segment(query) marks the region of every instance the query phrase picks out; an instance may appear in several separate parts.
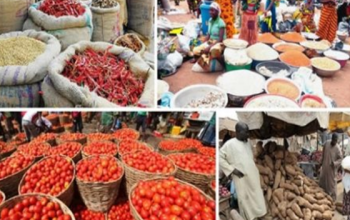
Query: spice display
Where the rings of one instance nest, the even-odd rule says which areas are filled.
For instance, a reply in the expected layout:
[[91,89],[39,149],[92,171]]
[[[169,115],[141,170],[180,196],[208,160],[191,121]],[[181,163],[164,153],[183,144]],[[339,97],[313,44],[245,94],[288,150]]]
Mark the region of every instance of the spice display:
[[265,66],[263,66],[259,68],[259,71],[260,73],[265,75],[266,76],[288,76],[289,74],[290,73],[286,70],[281,70],[277,72],[275,72],[269,69]]
[[15,66],[13,65],[23,66],[27,65],[32,62],[40,55],[45,51],[46,45],[42,42],[33,38],[22,36],[18,37],[13,37],[2,39],[0,39],[0,66]]
[[313,58],[311,61],[313,66],[319,69],[332,71],[339,70],[340,68],[340,64],[336,61],[333,60],[326,57],[322,57],[324,58]]
[[198,107],[205,108],[213,108],[222,107],[224,102],[225,102],[225,95],[227,95],[220,92],[209,92],[209,93],[203,96],[202,98],[196,99],[191,100],[187,105],[183,107],[192,108],[200,108]]
[[296,44],[290,44],[286,43],[284,44],[280,44],[275,47],[276,50],[280,52],[285,52],[289,51],[294,50],[302,52],[305,50],[303,47]]
[[263,95],[258,97],[250,100],[245,104],[245,108],[299,108],[299,107],[296,102],[292,100],[281,96],[271,95]]
[[282,41],[280,40],[272,34],[270,33],[262,33],[264,34],[260,34],[258,37],[258,42],[264,43],[267,44],[274,44]]
[[142,49],[143,46],[140,39],[133,34],[126,34],[116,40],[115,44],[119,46],[130,48],[132,50],[137,53],[138,52]]
[[235,50],[227,48],[224,53],[225,62],[232,65],[239,66],[245,65],[250,63],[252,62],[251,58],[249,58],[245,50]]
[[91,91],[95,91],[99,96],[103,97],[112,102],[122,106],[138,104],[137,103],[144,89],[144,84],[142,80],[137,78],[130,70],[128,66],[124,60],[119,58],[107,50],[103,52],[97,52],[90,48],[87,48],[84,52],[80,52],[73,56],[71,60],[67,61],[66,66],[62,73],[63,75],[79,85],[88,87]]
[[56,17],[67,16],[73,16],[77,17],[85,13],[85,9],[82,4],[78,1],[70,0],[44,0],[40,5],[38,9],[46,14],[51,15]]
[[270,81],[267,86],[267,91],[269,94],[278,95],[279,95],[295,100],[299,97],[300,93],[300,91],[298,87],[292,83],[286,80],[282,80],[276,79],[271,81]]
[[306,40],[300,33],[292,32],[288,32],[290,33],[286,33],[282,35],[281,34],[281,39],[285,41],[290,42],[298,43],[302,42]]
[[92,6],[94,7],[107,8],[116,7],[118,5],[118,1],[116,0],[92,0]]
[[289,51],[285,52],[280,55],[280,60],[285,63],[292,66],[297,67],[308,67],[311,65],[311,61],[310,60],[306,55],[299,51],[296,51],[292,50],[294,51]]

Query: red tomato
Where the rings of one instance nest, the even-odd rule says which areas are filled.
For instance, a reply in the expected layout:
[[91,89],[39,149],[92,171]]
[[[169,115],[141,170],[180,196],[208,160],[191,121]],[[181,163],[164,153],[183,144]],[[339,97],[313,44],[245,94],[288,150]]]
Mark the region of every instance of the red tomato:
[[118,130],[113,134],[115,138],[119,140],[132,139],[137,140],[139,137],[139,133],[135,130],[128,128],[123,128]]
[[126,140],[122,140],[119,144],[119,151],[118,153],[123,156],[124,155],[130,153],[136,152],[139,151],[151,151],[151,149],[145,144],[136,140],[132,139],[124,139]]
[[88,155],[109,155],[113,156],[117,154],[118,150],[117,149],[117,145],[114,144],[114,143],[107,141],[101,142],[93,142],[89,144],[83,148],[83,152]]
[[50,150],[45,154],[48,155],[64,155],[69,157],[72,158],[76,155],[78,154],[82,147],[83,146],[79,143],[75,142],[68,142],[61,144],[55,147],[50,148]]
[[209,157],[203,155],[192,153],[183,153],[181,154],[172,154],[168,156],[177,166],[185,170],[186,170],[198,173],[206,174],[215,175],[215,166],[216,168],[215,160]]

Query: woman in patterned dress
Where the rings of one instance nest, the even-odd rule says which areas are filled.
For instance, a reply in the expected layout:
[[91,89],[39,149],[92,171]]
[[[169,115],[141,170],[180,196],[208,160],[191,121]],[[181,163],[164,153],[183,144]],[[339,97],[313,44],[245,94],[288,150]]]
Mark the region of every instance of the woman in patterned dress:
[[323,6],[321,10],[321,16],[319,24],[319,28],[316,34],[320,37],[325,40],[327,40],[332,43],[336,37],[337,27],[337,6],[335,0],[321,0],[321,2]]
[[260,5],[260,0],[243,0],[242,3],[242,9],[243,13],[242,18],[242,25],[240,34],[239,38],[246,41],[251,45],[256,43],[258,38],[258,18],[257,13],[259,9]]

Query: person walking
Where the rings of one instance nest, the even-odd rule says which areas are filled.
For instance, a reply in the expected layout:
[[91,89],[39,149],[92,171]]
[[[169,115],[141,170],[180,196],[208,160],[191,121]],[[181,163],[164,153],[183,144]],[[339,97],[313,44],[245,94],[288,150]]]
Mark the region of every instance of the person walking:
[[78,133],[76,132],[82,133],[83,127],[82,115],[81,112],[72,112],[73,124],[74,125],[73,129],[74,133]]
[[28,110],[24,115],[22,119],[22,125],[26,135],[26,139],[28,143],[29,142],[34,138],[38,136],[43,132],[47,132],[51,129],[52,125],[50,121],[43,117],[42,118],[41,112],[38,112],[34,110]]

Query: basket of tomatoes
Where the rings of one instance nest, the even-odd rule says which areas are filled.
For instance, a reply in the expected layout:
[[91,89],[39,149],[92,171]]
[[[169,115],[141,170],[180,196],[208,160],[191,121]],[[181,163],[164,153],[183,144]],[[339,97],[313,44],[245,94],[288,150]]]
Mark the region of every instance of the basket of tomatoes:
[[178,169],[175,175],[175,177],[182,180],[190,183],[205,191],[207,190],[207,186],[213,178],[215,180],[215,159],[210,157],[199,154],[193,153],[183,153],[179,154],[173,154],[166,156],[174,162]]
[[161,154],[166,155],[178,153],[195,152],[196,152],[196,149],[193,147],[183,143],[184,142],[179,141],[169,140],[163,140],[158,144],[159,151]]
[[138,141],[133,139],[127,139],[120,141],[118,145],[118,155],[120,159],[126,154],[133,153],[139,151],[151,151],[154,149],[151,146],[143,142]]
[[114,142],[114,138],[115,139],[113,135],[111,134],[99,133],[99,132],[97,133],[91,133],[87,135],[88,144],[89,143],[99,141],[107,141]]
[[131,139],[138,140],[140,136],[140,133],[137,131],[133,129],[129,128],[123,128],[114,132],[113,135],[117,141],[119,141],[127,139]]
[[47,143],[51,145],[52,146],[56,146],[57,144],[56,140],[57,134],[53,133],[44,133],[42,134],[37,137],[33,139],[31,143]]
[[82,158],[81,153],[82,147],[83,147],[80,143],[76,142],[67,142],[56,146],[56,147],[50,149],[46,154],[47,156],[58,155],[64,155],[69,157],[70,158],[76,163]]
[[95,141],[97,142],[92,142],[83,147],[82,152],[83,159],[84,158],[91,156],[102,155],[106,155],[117,156],[118,150],[118,148],[116,144],[112,142],[108,141]]
[[124,199],[125,200],[120,201],[116,201],[116,202],[111,208],[108,213],[107,218],[107,220],[134,220],[134,218],[131,213],[129,201]]
[[36,163],[28,169],[22,178],[20,183],[18,187],[18,193],[19,195],[31,193],[41,193],[47,195],[53,196],[59,199],[68,206],[69,206],[73,198],[74,192],[75,165],[72,159],[66,156],[62,155],[55,155],[46,157]]
[[3,202],[4,204],[4,202],[6,199],[6,198],[5,194],[1,191],[0,192],[0,206]]
[[83,159],[77,163],[76,168],[77,173],[76,178],[77,185],[81,196],[84,203],[88,208],[90,210],[97,212],[107,212],[114,203],[115,199],[118,197],[120,185],[124,174],[124,169],[122,165],[115,157],[107,155],[100,155],[98,156],[92,156]]
[[100,212],[96,212],[88,209],[84,204],[78,203],[71,207],[71,209],[74,215],[77,220],[105,220],[105,213]]
[[197,149],[197,152],[200,154],[214,158],[216,158],[216,151],[215,147],[201,147]]
[[177,170],[176,166],[171,160],[160,154],[156,152],[150,151],[140,151],[126,154],[122,158],[125,170],[126,184],[127,190],[129,193],[130,187],[142,180],[153,178],[158,178],[170,176],[174,176]]
[[[0,207],[0,211],[1,219],[7,220],[8,219],[36,219],[59,220],[75,220],[74,216],[70,209],[62,202],[58,199],[54,197],[42,194],[26,194],[22,195],[16,196],[4,202]],[[33,206],[35,208],[29,208]]]
[[45,118],[51,122],[52,126],[58,126],[60,124],[59,120],[59,116],[56,114],[50,114],[45,117]]
[[44,154],[50,150],[51,146],[50,144],[46,143],[36,143],[30,142],[32,143],[25,144],[18,147],[17,146],[17,151],[13,154],[16,154],[14,155],[21,154],[28,157],[34,157],[36,162],[43,158]]
[[207,193],[207,194],[213,198],[215,201],[216,195],[216,180],[214,179],[208,184]]
[[16,154],[18,155],[11,156],[1,160],[0,163],[0,189],[9,197],[17,194],[17,189],[13,186],[18,186],[19,182],[20,184],[21,179],[25,173],[30,167],[34,162],[34,158],[26,157],[20,154]]
[[[192,219],[215,220],[215,201],[198,188],[181,180],[170,177],[165,178],[159,178],[142,181],[133,186],[129,194],[130,209],[132,214],[136,220],[152,219],[157,216],[157,213],[163,213],[161,219]],[[157,190],[156,194],[152,189]]]
[[11,143],[7,143],[0,141],[0,159],[3,158],[10,156],[10,155],[16,151],[17,145]]
[[61,135],[57,138],[59,144],[67,142],[77,142],[83,145],[87,143],[87,136],[85,134],[79,133],[65,133]]

